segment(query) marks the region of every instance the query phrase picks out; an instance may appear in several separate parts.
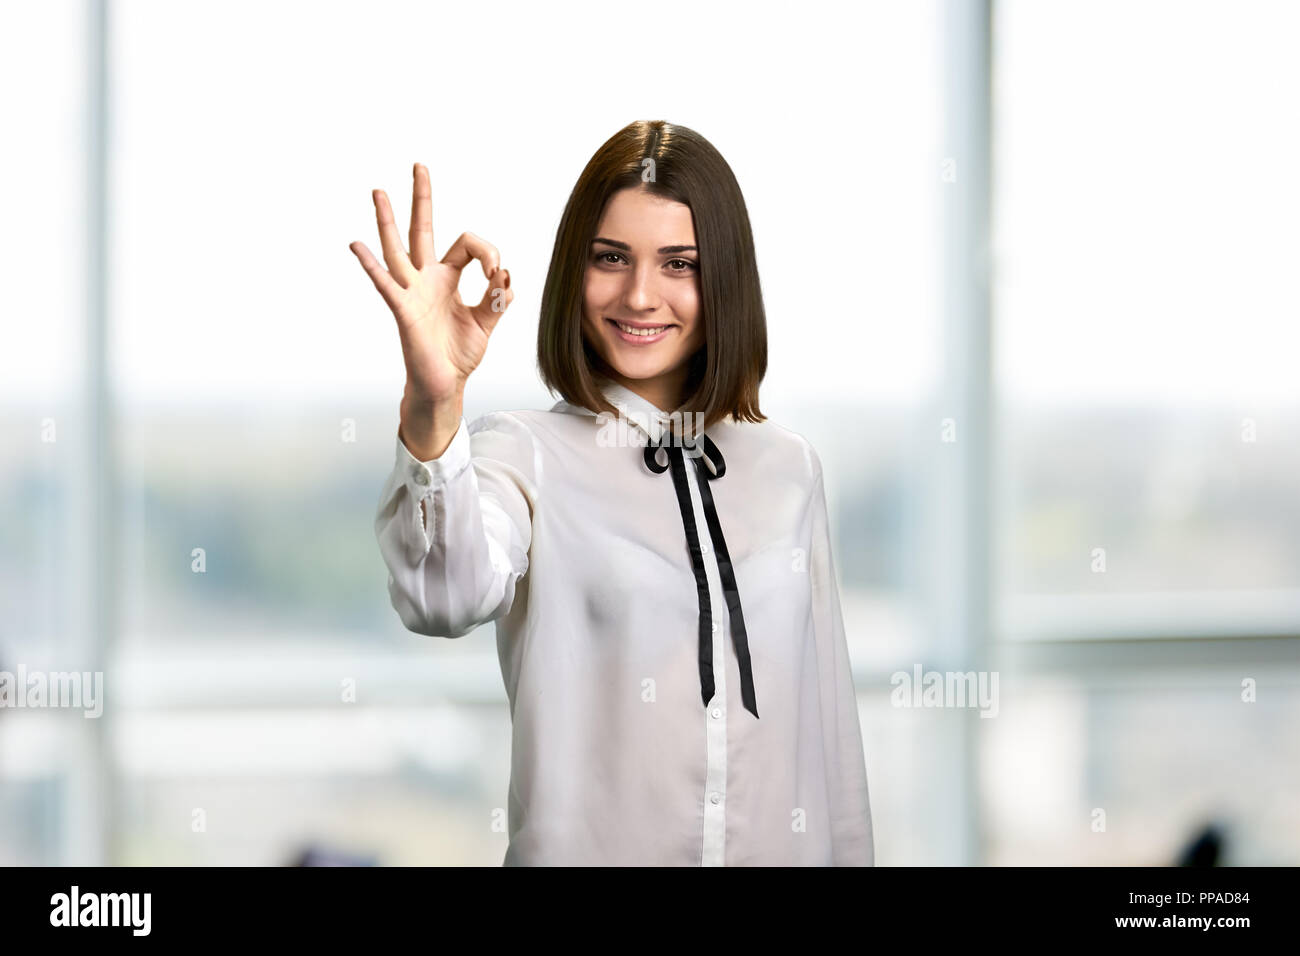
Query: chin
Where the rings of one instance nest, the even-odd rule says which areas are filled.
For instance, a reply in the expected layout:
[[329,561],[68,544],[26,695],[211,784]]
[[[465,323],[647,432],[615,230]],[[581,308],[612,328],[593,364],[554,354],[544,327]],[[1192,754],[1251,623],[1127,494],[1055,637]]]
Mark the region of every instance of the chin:
[[629,359],[615,355],[606,357],[606,362],[623,377],[634,380],[651,379],[671,371],[679,365],[679,361],[666,361],[649,356],[640,359],[633,357]]

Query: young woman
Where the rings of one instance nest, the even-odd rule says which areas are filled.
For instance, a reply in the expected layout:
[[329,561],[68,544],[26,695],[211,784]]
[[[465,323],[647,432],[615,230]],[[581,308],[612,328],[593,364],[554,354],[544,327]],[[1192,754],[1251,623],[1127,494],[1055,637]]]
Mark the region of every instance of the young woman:
[[[549,410],[502,411],[465,421],[463,391],[514,292],[494,246],[467,232],[439,260],[435,259],[428,172],[416,164],[408,256],[386,195],[374,193],[385,267],[358,241],[351,247],[396,317],[407,373],[393,468],[383,490],[375,526],[394,608],[407,628],[421,634],[457,638],[492,620],[514,728],[505,865],[871,865],[874,857],[864,753],[831,550],[820,459],[806,439],[767,421],[758,408],[757,389],[766,369],[765,319],[749,220],[739,185],[721,155],[699,133],[663,122],[636,122],[611,137],[587,164],[563,213],[541,302],[537,357],[542,381],[562,398]],[[475,258],[490,281],[481,303],[466,306],[456,292],[460,273]]]

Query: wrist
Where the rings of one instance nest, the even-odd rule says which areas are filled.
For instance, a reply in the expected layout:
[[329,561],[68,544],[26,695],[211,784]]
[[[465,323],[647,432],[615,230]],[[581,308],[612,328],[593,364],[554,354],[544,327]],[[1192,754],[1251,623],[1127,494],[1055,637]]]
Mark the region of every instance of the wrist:
[[428,411],[440,406],[453,405],[463,405],[465,383],[461,382],[458,386],[451,391],[442,395],[431,395],[413,386],[409,379],[404,386],[402,401],[403,406],[416,410]]
[[422,461],[437,458],[443,453],[458,429],[463,417],[463,397],[460,393],[438,401],[404,394],[400,409],[399,437],[413,455]]

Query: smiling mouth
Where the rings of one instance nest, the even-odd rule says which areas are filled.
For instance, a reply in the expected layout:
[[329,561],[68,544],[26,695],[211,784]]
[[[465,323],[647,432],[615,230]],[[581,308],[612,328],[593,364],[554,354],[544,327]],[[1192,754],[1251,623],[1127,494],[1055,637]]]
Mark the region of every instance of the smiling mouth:
[[675,326],[671,324],[665,324],[657,326],[641,327],[623,323],[613,319],[605,319],[620,332],[625,339],[650,341],[658,339]]

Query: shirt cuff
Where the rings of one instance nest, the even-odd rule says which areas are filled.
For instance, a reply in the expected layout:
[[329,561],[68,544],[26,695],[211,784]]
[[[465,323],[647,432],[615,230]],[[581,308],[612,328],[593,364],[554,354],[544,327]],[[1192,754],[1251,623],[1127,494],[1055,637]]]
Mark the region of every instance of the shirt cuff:
[[402,441],[400,435],[396,440],[396,450],[397,464],[410,491],[418,499],[422,499],[432,491],[457,477],[469,465],[471,458],[471,451],[467,421],[463,417],[452,440],[440,457],[424,461],[416,458]]

